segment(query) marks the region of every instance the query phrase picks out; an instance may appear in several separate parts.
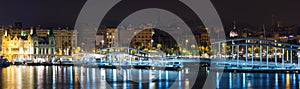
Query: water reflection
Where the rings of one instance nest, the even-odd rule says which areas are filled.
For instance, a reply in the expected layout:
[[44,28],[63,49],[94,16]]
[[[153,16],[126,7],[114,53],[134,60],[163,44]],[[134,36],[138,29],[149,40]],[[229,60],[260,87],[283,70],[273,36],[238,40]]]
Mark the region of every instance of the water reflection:
[[[190,88],[191,84],[190,85],[190,80],[192,74],[196,74],[189,69],[185,69],[181,71],[175,71],[153,70],[131,69],[116,69],[90,68],[71,66],[68,67],[64,66],[12,66],[0,69],[0,89],[11,89],[34,88],[45,88],[49,89],[50,88],[55,89],[59,88],[59,89],[63,88],[76,89],[82,88],[87,89],[100,89],[98,88],[104,89],[111,88],[115,89],[124,88],[122,89],[136,88],[143,89],[141,88],[160,89],[165,89],[174,86],[179,89],[186,88]],[[206,76],[204,72],[202,76]],[[187,70],[187,72],[184,71]]]
[[[219,85],[220,85],[219,88],[221,89],[226,88],[230,88],[230,89],[234,88],[241,89],[249,89],[247,88],[260,89],[264,88],[271,89],[295,89],[300,87],[299,85],[300,83],[300,74],[292,73],[293,74],[285,73],[223,73],[222,78]],[[243,77],[238,77],[241,76]]]
[[77,82],[77,86],[73,79],[74,79],[72,67],[62,67],[42,66],[35,66],[37,67],[29,66],[11,66],[9,67],[0,69],[0,88],[3,89],[22,89],[43,88],[76,88],[76,85],[78,89],[79,88],[78,86],[79,82]]
[[[81,88],[86,89],[110,89],[108,88],[117,89],[134,89],[138,88],[140,89],[144,88],[155,89],[165,89],[171,87],[177,89],[189,89],[193,83],[194,78],[190,76],[195,74],[194,70],[188,69],[184,69],[180,71],[151,70],[133,69],[113,69],[93,68],[89,68],[72,66],[68,67],[60,66],[12,66],[0,69],[0,89],[9,89],[38,88],[57,89],[66,88],[73,89],[73,88],[77,89]],[[217,87],[221,89],[226,88],[234,88],[243,89],[250,88],[259,89],[263,88],[282,89],[284,88],[289,89],[294,89],[299,88],[300,80],[300,74],[276,73],[234,73],[228,72],[222,74],[222,77],[216,77],[216,79],[221,81],[216,83]],[[204,83],[205,78],[209,72],[199,72],[197,80],[201,80],[194,85],[202,85],[199,83]],[[216,72],[216,76],[220,75]]]

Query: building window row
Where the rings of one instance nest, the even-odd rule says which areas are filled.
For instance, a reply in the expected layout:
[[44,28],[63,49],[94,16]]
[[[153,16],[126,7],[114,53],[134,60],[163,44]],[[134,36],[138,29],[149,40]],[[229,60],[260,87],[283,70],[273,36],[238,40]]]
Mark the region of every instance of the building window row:
[[34,54],[54,54],[54,48],[34,48]]

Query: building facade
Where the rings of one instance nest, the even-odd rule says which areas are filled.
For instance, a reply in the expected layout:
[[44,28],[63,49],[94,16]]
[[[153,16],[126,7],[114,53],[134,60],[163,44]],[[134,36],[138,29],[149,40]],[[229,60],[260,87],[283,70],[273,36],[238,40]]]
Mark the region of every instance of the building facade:
[[55,57],[55,43],[56,45],[55,40],[56,40],[54,34],[53,35],[53,30],[48,30],[48,32],[46,36],[38,36],[36,32],[36,30],[33,30],[31,35],[32,37],[31,41],[33,42],[33,57],[34,59],[38,58],[42,58],[51,59]]
[[2,38],[2,43],[1,47],[2,51],[2,55],[10,60],[17,59],[17,58],[22,59],[32,59],[33,57],[33,43],[31,39],[31,37],[30,35],[26,36],[21,36],[6,34],[8,35],[3,35]]
[[130,30],[114,28],[105,28],[105,34],[99,34],[95,37],[97,37],[96,42],[96,47],[98,44],[98,48],[108,47],[121,46],[133,46],[137,43],[141,43],[140,44],[145,46],[147,45],[150,45],[152,39],[153,33],[153,29],[151,28],[147,28],[139,30],[135,30],[135,29]]
[[11,34],[10,30],[5,30],[4,34],[2,36],[2,46],[1,44],[2,51],[2,55],[10,60],[18,59],[25,60],[31,60],[39,58],[43,58],[47,60],[51,60],[50,59],[55,57],[55,37],[52,30],[48,30],[48,34],[45,36],[38,36],[35,29],[30,29],[30,33],[28,33],[24,30],[22,30],[21,29],[20,34]]
[[[77,36],[78,32],[76,30],[62,29],[53,29],[53,33],[55,37],[55,44],[56,42],[55,46],[56,50],[55,49],[56,55],[72,55],[73,50],[77,45]],[[47,36],[48,32],[47,29],[37,29],[36,32],[38,36]]]
[[107,42],[106,47],[111,47],[118,46],[118,36],[119,38],[118,29],[116,28],[107,28],[107,30],[105,31],[107,31],[105,39],[107,41],[106,44]]
[[[55,38],[55,55],[60,56],[68,56],[72,55],[73,52],[74,54],[74,50],[77,46],[77,34],[78,34],[77,30],[71,30],[67,28],[63,29],[59,28],[58,29],[54,29],[50,30],[52,31]],[[18,37],[25,33],[26,34],[32,34],[32,33],[31,29],[33,29],[33,28],[25,29],[12,27],[8,27],[4,28],[4,27],[0,29],[1,38],[4,34],[5,36],[5,31],[12,36],[14,36],[16,34]],[[42,37],[47,37],[49,32],[48,29],[42,29],[38,27],[36,27],[35,29],[34,27],[37,36]],[[1,40],[0,42],[2,43]]]
[[[77,34],[78,34],[77,30],[72,30],[67,28],[61,29],[63,28],[51,29],[52,30],[47,29],[43,29],[39,27],[23,29],[24,28],[14,26],[15,27],[11,26],[7,27],[1,27],[0,30],[0,36],[2,40],[0,40],[0,49],[1,55],[5,56],[9,56],[9,59],[14,59],[18,58],[27,59],[31,59],[35,58],[42,57],[50,58],[56,56],[71,56],[74,52],[75,54],[75,49],[78,48],[77,45]],[[33,32],[36,36],[37,37],[33,37]],[[15,44],[10,46],[9,44]],[[32,45],[27,45],[30,44]]]

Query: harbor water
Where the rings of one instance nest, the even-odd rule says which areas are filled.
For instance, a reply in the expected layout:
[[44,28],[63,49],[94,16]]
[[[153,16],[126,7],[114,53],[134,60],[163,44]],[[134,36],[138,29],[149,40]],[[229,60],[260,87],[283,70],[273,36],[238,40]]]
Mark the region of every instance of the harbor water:
[[[146,88],[155,89],[164,89],[168,88],[183,89],[189,89],[191,88],[198,89],[204,85],[207,76],[210,72],[208,70],[204,71],[199,71],[199,73],[195,73],[192,69],[185,68],[179,71],[157,70],[135,69],[123,69],[119,68],[115,69],[103,68],[92,68],[77,66],[27,66],[23,65],[17,66],[14,65],[9,67],[4,68],[0,68],[0,89],[30,89],[35,88],[41,89],[45,88],[50,89],[92,89],[137,89],[135,88],[142,89]],[[248,88],[259,89],[265,88],[270,89],[294,89],[299,88],[300,74],[294,73],[244,73],[224,72],[221,78],[216,78],[220,82],[215,83],[219,89],[226,89],[230,88],[237,89],[244,89]],[[193,82],[195,78],[191,77],[193,74],[197,74],[196,82]]]

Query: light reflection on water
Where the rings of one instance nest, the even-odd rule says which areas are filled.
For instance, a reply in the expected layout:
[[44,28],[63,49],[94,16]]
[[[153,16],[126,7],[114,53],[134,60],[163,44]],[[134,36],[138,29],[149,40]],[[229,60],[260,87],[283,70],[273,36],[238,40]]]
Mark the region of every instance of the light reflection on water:
[[221,89],[225,88],[225,89],[229,88],[242,89],[249,89],[247,88],[256,89],[264,89],[262,88],[271,89],[297,89],[299,88],[300,80],[300,74],[292,73],[288,74],[290,73],[223,73],[219,88]]
[[[65,88],[73,89],[73,88],[77,89],[81,88],[86,89],[105,89],[109,88],[116,89],[137,89],[135,88],[164,89],[169,88],[172,86],[178,87],[178,89],[189,89],[191,84],[192,77],[190,77],[194,72],[188,69],[184,69],[180,71],[171,71],[153,70],[131,69],[117,69],[89,68],[72,66],[68,67],[64,66],[12,66],[5,68],[0,68],[0,89],[21,89],[25,88],[28,89],[37,88],[58,89]],[[249,88],[258,89],[264,88],[281,89],[285,88],[288,89],[294,89],[299,88],[300,80],[300,74],[273,73],[234,73],[228,72],[222,74],[222,77],[215,78],[221,82],[215,84],[218,86],[216,87],[222,89],[233,88],[244,89]],[[204,83],[205,78],[209,72],[202,72],[198,74],[200,82],[196,82],[198,85],[202,85],[198,83]]]
[[61,88],[80,88],[79,86],[79,82],[74,80],[76,77],[73,76],[74,74],[72,67],[66,67],[38,66],[9,66],[11,67],[4,68],[0,68],[0,88],[3,89],[31,89],[36,88],[41,89],[45,88],[49,89],[54,88],[52,89]]
[[25,88],[28,89],[35,88],[42,89],[40,88],[55,89],[67,88],[72,89],[74,88],[77,89],[81,88],[86,89],[99,89],[99,88],[103,89],[110,88],[117,89],[121,88],[125,89],[134,88],[138,88],[163,89],[168,88],[173,85],[184,88],[190,88],[189,80],[189,74],[193,74],[191,72],[177,71],[150,70],[134,69],[117,69],[89,68],[72,66],[66,67],[68,66],[12,66],[5,68],[0,68],[0,89],[21,89]]

